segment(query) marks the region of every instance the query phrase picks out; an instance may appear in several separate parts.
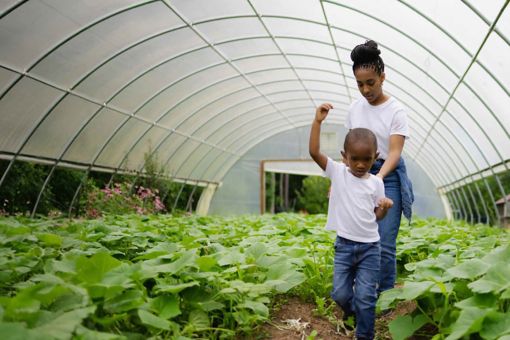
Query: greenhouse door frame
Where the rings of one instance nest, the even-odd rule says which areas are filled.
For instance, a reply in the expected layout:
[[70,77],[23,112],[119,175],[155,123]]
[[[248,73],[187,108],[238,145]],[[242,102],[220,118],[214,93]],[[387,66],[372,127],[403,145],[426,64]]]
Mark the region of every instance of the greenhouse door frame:
[[323,172],[317,164],[313,160],[299,159],[275,159],[271,160],[264,160],[260,161],[260,185],[259,189],[260,207],[260,214],[266,214],[266,190],[265,186],[266,180],[266,172],[270,172],[288,174],[307,176],[322,176]]

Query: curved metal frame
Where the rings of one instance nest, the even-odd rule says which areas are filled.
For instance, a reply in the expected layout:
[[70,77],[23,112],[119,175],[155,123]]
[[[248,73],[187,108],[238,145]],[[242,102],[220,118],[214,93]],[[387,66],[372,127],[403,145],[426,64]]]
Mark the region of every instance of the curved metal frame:
[[[231,153],[235,157],[239,158],[241,156],[235,152],[229,150],[230,145],[226,148],[218,147],[209,143],[204,139],[193,138],[193,134],[202,128],[203,124],[189,134],[183,133],[177,130],[180,125],[184,123],[187,119],[181,120],[176,128],[171,128],[164,126],[159,126],[158,122],[173,110],[171,109],[163,113],[157,121],[151,121],[135,116],[137,112],[159,94],[152,97],[136,109],[135,113],[125,112],[109,106],[105,103],[101,104],[77,93],[73,90],[88,77],[99,69],[104,65],[129,49],[153,38],[169,32],[161,32],[153,36],[146,37],[123,50],[118,52],[113,56],[104,61],[83,77],[69,90],[61,88],[29,73],[36,66],[49,55],[67,42],[98,23],[106,20],[116,15],[132,9],[159,1],[163,3],[183,21],[186,25],[168,31],[172,31],[184,28],[189,28],[199,37],[204,41],[206,45],[199,48],[210,48],[225,61],[215,66],[228,64],[240,74],[236,78],[241,77],[250,84],[253,89],[261,96],[250,99],[265,98],[276,111],[295,128],[292,120],[276,107],[274,103],[257,87],[262,84],[253,84],[246,75],[250,73],[244,73],[216,47],[219,43],[215,45],[206,39],[194,25],[212,21],[223,20],[226,18],[217,18],[205,20],[196,23],[192,23],[184,18],[167,0],[151,0],[149,1],[141,1],[135,5],[131,5],[92,22],[60,42],[42,56],[33,64],[28,68],[27,72],[21,72],[7,67],[3,67],[20,75],[14,80],[0,96],[0,99],[10,92],[24,76],[43,83],[48,86],[55,88],[63,93],[36,124],[32,130],[24,139],[21,146],[11,159],[9,164],[0,181],[1,186],[13,164],[21,154],[22,150],[26,145],[43,122],[62,101],[69,94],[90,102],[99,106],[99,108],[79,130],[71,140],[69,140],[59,158],[55,160],[53,166],[40,191],[39,198],[42,194],[46,185],[54,171],[55,167],[61,162],[65,154],[69,148],[85,128],[96,116],[102,109],[107,108],[119,113],[126,115],[126,119],[117,128],[102,146],[98,150],[93,160],[89,165],[87,169],[88,173],[102,153],[114,137],[131,118],[147,123],[149,127],[132,145],[121,162],[117,167],[117,171],[121,168],[125,160],[147,133],[151,130],[153,125],[168,131],[168,135],[161,139],[161,146],[167,138],[175,133],[182,135],[188,140],[195,140],[201,145],[207,145],[223,152]],[[430,147],[434,147],[426,141],[430,138],[434,139],[431,134],[436,124],[439,123],[450,132],[451,136],[456,139],[460,146],[470,158],[476,168],[480,171],[478,165],[470,155],[466,147],[441,120],[442,115],[445,113],[456,122],[471,140],[478,149],[484,160],[495,178],[498,187],[503,196],[506,196],[504,188],[497,173],[494,171],[493,166],[485,156],[480,147],[467,132],[463,125],[459,123],[457,119],[447,109],[450,102],[455,101],[473,121],[492,147],[500,159],[506,171],[510,170],[507,163],[486,131],[481,126],[467,109],[455,98],[455,93],[461,84],[464,84],[469,91],[475,95],[478,99],[487,109],[491,115],[499,125],[502,131],[510,138],[509,132],[486,102],[478,95],[464,79],[472,66],[476,63],[491,77],[494,82],[508,94],[508,90],[490,71],[486,66],[477,59],[480,52],[491,33],[495,32],[508,44],[509,40],[499,31],[495,27],[501,15],[510,1],[506,0],[499,12],[497,18],[493,21],[485,38],[475,54],[471,55],[467,49],[442,27],[407,3],[405,5],[440,30],[466,53],[471,57],[471,61],[469,65],[461,76],[457,75],[454,71],[431,51],[404,32],[384,21],[369,14],[346,5],[326,0],[321,0],[320,4],[326,23],[318,22],[297,18],[278,16],[268,16],[260,15],[251,2],[247,0],[255,14],[246,17],[256,17],[269,35],[262,38],[271,39],[280,52],[280,53],[289,65],[289,67],[296,76],[296,81],[300,83],[304,90],[299,90],[307,93],[309,99],[314,103],[314,99],[309,91],[314,91],[308,88],[303,84],[304,79],[300,77],[296,71],[298,68],[294,67],[287,56],[292,54],[285,54],[275,38],[291,38],[289,37],[274,37],[264,23],[263,18],[282,18],[300,21],[307,22],[327,27],[331,40],[332,44],[326,44],[334,47],[337,60],[334,60],[339,64],[347,93],[350,97],[350,87],[347,83],[347,77],[344,71],[343,64],[338,54],[338,48],[343,48],[336,45],[332,32],[332,29],[340,30],[361,37],[360,34],[338,27],[331,25],[327,20],[327,16],[324,6],[324,2],[352,10],[379,22],[398,32],[415,43],[428,52],[458,78],[457,84],[451,92],[446,90],[434,79],[435,83],[441,88],[446,91],[448,95],[448,99],[442,106],[441,112],[436,116],[432,115],[434,121],[429,127],[429,129],[422,141],[415,154],[415,158],[419,157],[426,144]],[[0,19],[24,4],[27,1],[20,1],[0,15]],[[466,203],[469,203],[468,196],[474,201],[474,195],[470,187],[466,187],[469,195],[465,193],[464,188],[462,188],[462,195]],[[143,75],[139,75],[117,91],[108,102],[114,98],[128,86],[133,83]],[[470,4],[463,0],[465,5],[471,9],[477,16],[481,18],[489,25],[489,21],[485,18]],[[468,209],[464,208],[464,216],[469,215],[471,220],[473,220],[474,213],[471,209],[470,204],[468,204]],[[207,105],[242,90],[238,90],[211,101]],[[493,197],[492,192],[488,185],[482,173],[482,177],[491,197]],[[412,61],[408,60],[398,53],[394,51],[392,52],[417,67]],[[142,74],[146,74],[156,67],[163,64],[162,62],[150,70],[145,70]],[[169,161],[175,153],[177,153],[180,147],[178,147],[167,160]],[[198,162],[195,167],[189,173],[194,173],[200,162]],[[222,114],[230,108],[230,107],[218,113],[214,117]],[[477,193],[481,198],[481,194],[477,184]],[[36,212],[38,199],[32,213]],[[461,158],[461,162],[466,170],[468,169]],[[406,92],[401,87],[394,85],[400,90]],[[201,72],[201,70],[193,70],[193,73]],[[476,214],[479,215],[478,209],[475,205]],[[313,41],[322,44],[325,42],[319,41]],[[230,41],[245,40],[244,39],[236,39]],[[427,91],[423,90],[427,95],[431,96]],[[187,156],[191,158],[193,151]],[[200,112],[200,109],[195,110],[195,113]],[[265,69],[260,72],[271,70]],[[144,170],[142,166],[139,171]],[[179,80],[170,85],[176,84]],[[406,94],[415,97],[407,92]],[[448,157],[453,157],[449,153]],[[281,91],[284,92],[293,92],[291,91]],[[487,209],[484,204],[485,212]],[[183,103],[186,99],[181,100]],[[461,183],[454,180],[453,182]],[[320,91],[325,93],[328,91]],[[447,198],[451,201],[451,197]],[[425,71],[418,67],[423,72]]]

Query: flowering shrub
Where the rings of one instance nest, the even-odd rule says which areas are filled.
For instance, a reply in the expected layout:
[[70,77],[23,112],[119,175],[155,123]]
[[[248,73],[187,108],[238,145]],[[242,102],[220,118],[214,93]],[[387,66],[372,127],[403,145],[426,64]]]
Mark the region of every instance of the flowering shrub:
[[90,218],[96,218],[102,216],[103,213],[116,214],[128,214],[132,213],[145,214],[152,214],[162,212],[166,210],[164,205],[159,196],[159,192],[157,189],[153,190],[142,186],[137,186],[133,189],[130,183],[116,183],[111,187],[107,187],[100,189],[96,187],[92,187],[87,194],[87,199],[85,205],[85,215]]

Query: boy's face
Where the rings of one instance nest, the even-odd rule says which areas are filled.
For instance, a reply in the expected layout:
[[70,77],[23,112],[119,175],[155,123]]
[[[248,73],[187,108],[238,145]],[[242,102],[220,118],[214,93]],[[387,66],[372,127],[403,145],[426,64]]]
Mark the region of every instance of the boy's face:
[[341,152],[343,159],[344,163],[349,167],[353,175],[360,178],[364,176],[370,169],[372,165],[378,156],[378,152],[374,148],[373,144],[369,142],[361,141],[357,141],[348,145],[347,150]]

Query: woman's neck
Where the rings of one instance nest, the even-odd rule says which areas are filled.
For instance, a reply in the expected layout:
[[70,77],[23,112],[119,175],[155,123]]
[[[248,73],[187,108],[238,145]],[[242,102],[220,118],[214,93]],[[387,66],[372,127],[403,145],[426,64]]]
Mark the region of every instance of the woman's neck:
[[377,106],[382,104],[386,102],[386,101],[390,99],[390,96],[383,93],[373,102],[369,103],[369,104],[373,106]]

